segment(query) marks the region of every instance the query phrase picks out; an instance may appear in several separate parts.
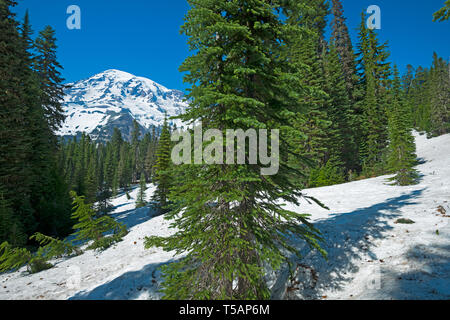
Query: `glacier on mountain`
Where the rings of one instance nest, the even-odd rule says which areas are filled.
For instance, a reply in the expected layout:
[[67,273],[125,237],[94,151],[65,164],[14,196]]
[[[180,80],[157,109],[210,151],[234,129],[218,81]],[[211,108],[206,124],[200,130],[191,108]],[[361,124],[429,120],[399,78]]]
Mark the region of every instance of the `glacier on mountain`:
[[[89,134],[93,139],[106,140],[110,137],[115,126],[120,129],[125,138],[129,138],[132,127],[132,123],[134,119],[139,123],[142,132],[146,132],[152,128],[161,126],[166,113],[169,118],[180,114],[186,109],[187,105],[183,91],[169,89],[149,79],[118,70],[112,69],[95,75],[87,79],[68,84],[65,93],[63,104],[67,118],[58,134],[62,136],[76,136],[83,132]],[[181,126],[181,121],[175,119],[172,123]]]

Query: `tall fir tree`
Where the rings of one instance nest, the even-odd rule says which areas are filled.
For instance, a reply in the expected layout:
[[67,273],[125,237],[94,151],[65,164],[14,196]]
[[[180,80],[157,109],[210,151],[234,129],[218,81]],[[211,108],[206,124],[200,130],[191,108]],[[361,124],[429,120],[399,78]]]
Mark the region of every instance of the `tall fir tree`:
[[[288,34],[287,59],[290,60],[298,80],[296,85],[297,97],[297,109],[294,116],[289,119],[289,123],[296,131],[289,140],[292,144],[293,154],[289,157],[291,165],[304,174],[303,185],[307,185],[308,178],[311,173],[312,167],[321,167],[326,163],[327,155],[327,147],[330,141],[326,133],[331,125],[324,108],[328,97],[324,90],[325,82],[323,64],[324,55],[319,45],[324,31],[324,17],[318,13],[318,2],[310,3],[306,1],[301,1],[286,8],[287,26],[292,26],[292,30]],[[308,87],[308,91],[303,90]]]
[[139,138],[141,134],[140,128],[138,123],[135,119],[133,122],[132,138],[131,143],[132,143],[132,147],[131,151],[132,151],[131,157],[132,165],[132,180],[133,182],[138,180],[138,175],[140,175],[140,162],[139,164],[140,158],[140,149]]
[[388,102],[388,94],[390,78],[390,65],[387,60],[390,54],[387,50],[387,43],[380,44],[375,30],[367,28],[366,23],[366,17],[364,12],[361,17],[361,22],[359,32],[359,62],[360,84],[363,89],[362,99],[360,103],[362,111],[361,123],[363,139],[361,139],[360,152],[361,162],[366,174],[378,174],[383,172],[383,162],[388,142],[387,119],[386,110]]
[[407,97],[408,103],[412,111],[413,119],[413,124],[416,129],[421,132],[430,132],[431,128],[431,115],[430,111],[431,107],[431,99],[430,76],[430,70],[422,68],[423,67],[419,66],[416,71],[412,84],[408,92]]
[[[187,98],[192,102],[186,112],[181,118],[188,123],[202,120],[202,131],[210,129],[282,129],[280,140],[280,167],[277,175],[261,175],[262,164],[224,165],[220,164],[179,166],[180,183],[174,183],[168,199],[174,204],[166,218],[174,219],[173,226],[177,228],[175,234],[167,238],[147,238],[147,246],[157,245],[169,250],[187,253],[185,258],[164,268],[164,277],[163,291],[166,299],[266,299],[270,297],[270,292],[264,280],[264,264],[276,269],[291,256],[282,250],[297,253],[288,240],[291,234],[300,237],[313,247],[319,248],[317,231],[307,221],[305,216],[280,207],[278,200],[297,203],[300,190],[289,181],[297,173],[286,162],[289,150],[286,139],[291,128],[286,125],[287,119],[293,116],[298,109],[298,95],[294,88],[299,81],[283,52],[288,30],[295,31],[286,26],[281,15],[276,14],[284,8],[276,1],[221,1],[192,0],[183,30],[189,37],[190,48],[196,52],[184,62],[180,70],[187,72],[185,80],[193,85]],[[222,144],[217,142],[216,148],[223,148]]]
[[326,107],[328,118],[331,123],[331,126],[328,134],[331,139],[328,149],[329,155],[327,162],[331,160],[330,165],[340,170],[346,171],[358,169],[358,152],[356,144],[357,140],[354,137],[355,131],[351,129],[354,122],[354,113],[352,109],[351,101],[346,90],[346,86],[345,77],[342,71],[337,50],[332,42],[326,56],[324,62],[324,72],[325,82],[324,89],[328,96]]
[[96,201],[97,197],[97,193],[99,182],[98,183],[98,178],[96,170],[96,163],[95,154],[91,154],[90,158],[87,170],[86,169],[85,181],[84,183],[86,187],[85,192],[86,201],[89,203],[93,203]]
[[401,86],[401,83],[397,67],[395,65],[394,70],[394,78],[391,93],[391,106],[389,112],[389,147],[388,166],[390,171],[396,174],[391,180],[397,184],[403,186],[412,184],[416,182],[418,176],[417,172],[413,167],[417,162],[415,153],[416,149],[414,138],[412,134],[412,124],[410,110],[406,104]]
[[430,132],[432,136],[441,135],[450,132],[450,64],[436,54],[435,52],[433,55],[433,63],[430,74]]
[[136,202],[136,208],[140,208],[146,206],[147,202],[146,201],[146,194],[145,192],[147,188],[146,186],[145,175],[142,171],[140,178],[140,185]]
[[167,211],[169,190],[172,182],[171,179],[171,149],[170,132],[168,123],[167,118],[165,118],[161,133],[159,140],[158,145],[156,152],[156,162],[154,166],[154,174],[153,181],[156,186],[156,190],[154,192],[152,200],[155,202],[160,213],[166,213]]
[[58,131],[65,119],[65,114],[62,105],[64,90],[63,79],[60,72],[62,68],[57,59],[56,53],[57,47],[56,42],[55,31],[51,26],[46,26],[39,34],[39,35],[35,41],[36,55],[35,62],[36,60],[36,70],[40,80],[42,94],[41,97],[42,104],[44,108],[46,118],[52,131]]
[[17,5],[15,1],[6,0],[0,2],[0,92],[3,92],[0,96],[0,128],[0,183],[4,188],[4,197],[8,201],[18,220],[18,229],[28,235],[34,232],[38,225],[36,210],[36,197],[33,193],[39,183],[41,177],[38,169],[43,163],[36,158],[36,152],[44,151],[42,156],[45,157],[46,153],[43,149],[33,150],[39,140],[46,136],[41,137],[43,125],[43,120],[40,105],[37,98],[40,94],[38,80],[32,69],[32,62],[31,55],[28,51],[30,30],[19,33],[19,25],[9,7]]
[[356,58],[347,25],[341,0],[332,0],[332,12],[333,16],[332,25],[332,34],[331,39],[335,46],[340,59],[348,96],[353,103],[356,99],[356,92],[355,92],[358,82],[358,77],[356,73]]

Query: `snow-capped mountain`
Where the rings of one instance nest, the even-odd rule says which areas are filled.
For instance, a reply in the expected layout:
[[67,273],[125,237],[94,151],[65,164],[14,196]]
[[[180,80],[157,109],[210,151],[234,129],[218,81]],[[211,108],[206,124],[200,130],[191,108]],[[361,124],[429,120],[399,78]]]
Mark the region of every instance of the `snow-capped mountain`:
[[183,92],[176,90],[171,90],[147,78],[135,76],[129,73],[113,69],[102,72],[84,80],[69,84],[65,91],[64,106],[67,118],[58,134],[62,136],[74,136],[84,132],[90,135],[93,139],[106,140],[110,138],[115,127],[119,127],[125,139],[129,137],[133,127],[132,123],[134,119],[139,123],[143,132],[162,125],[165,113],[169,117],[182,113],[187,106]]

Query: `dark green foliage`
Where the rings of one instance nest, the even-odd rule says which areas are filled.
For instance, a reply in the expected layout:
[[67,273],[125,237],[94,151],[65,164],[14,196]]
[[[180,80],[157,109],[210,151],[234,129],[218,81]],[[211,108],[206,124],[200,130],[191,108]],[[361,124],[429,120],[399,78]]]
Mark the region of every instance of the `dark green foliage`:
[[[364,13],[359,32],[358,55],[354,53],[340,0],[332,0],[332,37],[329,43],[324,39],[330,1],[320,0],[279,1],[251,0],[189,0],[191,8],[182,29],[193,52],[180,68],[191,87],[188,97],[191,106],[179,118],[190,124],[202,122],[203,132],[209,129],[280,129],[280,168],[276,175],[262,176],[260,163],[253,165],[172,165],[171,158],[170,126],[166,118],[162,128],[156,128],[142,137],[140,124],[134,120],[131,141],[125,141],[116,127],[111,140],[102,145],[85,134],[63,143],[54,135],[65,119],[61,104],[64,88],[57,59],[55,31],[47,25],[34,40],[28,12],[20,25],[9,8],[16,3],[11,0],[0,0],[0,243],[0,273],[26,265],[31,273],[52,267],[48,260],[80,253],[79,249],[62,239],[74,228],[77,241],[88,242],[88,249],[106,249],[127,234],[126,227],[106,215],[111,209],[110,198],[124,191],[129,201],[132,185],[140,184],[136,207],[146,206],[145,191],[147,182],[153,182],[157,188],[152,198],[161,213],[166,213],[177,233],[167,238],[156,237],[146,238],[146,247],[159,246],[168,251],[185,254],[185,258],[164,267],[163,293],[167,299],[265,299],[271,296],[264,277],[267,267],[276,269],[299,253],[291,239],[302,239],[310,248],[326,254],[320,247],[321,235],[308,220],[308,215],[286,210],[279,202],[298,204],[302,187],[321,187],[351,180],[360,173],[367,177],[391,172],[397,174],[393,179],[399,186],[413,183],[417,180],[414,138],[410,131],[414,128],[434,136],[450,132],[450,87],[449,64],[435,54],[430,69],[408,67],[401,84],[397,72],[392,80],[387,44],[380,44],[376,31],[366,29]],[[433,18],[440,21],[448,19],[449,0],[443,8]],[[40,245],[35,253],[23,248],[27,245]],[[74,209],[72,216],[69,189],[72,193]]]
[[418,67],[414,74],[413,67],[404,78],[409,79],[410,85],[406,87],[406,100],[412,115],[413,126],[419,131],[427,133],[429,137],[436,136],[450,132],[450,64],[435,53],[433,55],[433,62],[431,68]]
[[438,57],[435,52],[433,55],[433,64],[430,73],[430,112],[431,116],[430,123],[430,132],[432,136],[441,135],[450,132],[450,65],[444,60]]
[[404,218],[399,218],[401,219],[397,219],[394,223],[399,224],[414,224],[415,222],[413,220]]
[[[292,33],[290,40],[292,44],[289,49],[289,59],[296,64],[301,85],[310,88],[309,92],[299,87],[299,112],[297,116],[290,119],[290,123],[298,132],[298,136],[292,136],[293,148],[298,156],[290,156],[292,164],[306,175],[312,174],[316,175],[321,169],[314,170],[310,174],[308,165],[299,166],[298,162],[303,162],[305,157],[316,163],[314,167],[321,168],[332,166],[345,177],[346,172],[358,169],[359,163],[356,137],[358,133],[353,104],[349,96],[349,87],[353,88],[355,84],[347,84],[342,59],[339,54],[347,56],[347,67],[355,63],[349,61],[350,56],[347,48],[343,48],[346,42],[341,39],[346,32],[345,22],[343,17],[338,18],[339,30],[335,30],[335,37],[339,38],[339,50],[334,44],[317,46],[317,40],[324,31],[319,26],[324,24],[310,23],[318,9],[302,1],[296,15],[292,15],[287,22],[303,26],[303,32]],[[357,77],[354,69],[352,78]]]
[[362,88],[362,99],[360,102],[360,107],[362,111],[360,122],[362,139],[360,139],[360,160],[366,174],[380,174],[379,169],[382,164],[388,142],[387,117],[388,92],[391,72],[390,71],[390,65],[387,61],[389,54],[387,50],[387,44],[380,44],[376,32],[366,27],[366,17],[363,13],[359,34],[359,60],[360,84]]
[[19,227],[25,232],[36,227],[36,222],[30,200],[31,188],[34,178],[29,163],[32,141],[28,126],[31,122],[31,109],[36,106],[36,101],[32,101],[23,84],[31,85],[29,90],[36,88],[36,82],[32,83],[29,57],[25,49],[24,42],[20,37],[18,30],[18,23],[14,20],[14,16],[10,11],[9,6],[15,5],[15,1],[0,1],[0,93],[0,183],[4,188],[4,197],[18,218]]
[[156,153],[156,162],[154,168],[154,174],[153,181],[156,185],[156,189],[153,195],[152,199],[156,204],[158,210],[162,213],[167,212],[168,201],[167,200],[168,195],[171,184],[171,146],[169,126],[168,127],[167,119],[165,119]]
[[[54,119],[46,113],[43,97],[51,91],[53,87],[59,86],[59,78],[45,86],[46,74],[38,72],[44,68],[52,68],[57,65],[56,58],[53,51],[50,61],[44,58],[43,51],[35,47],[28,12],[22,25],[16,22],[9,7],[15,5],[14,0],[0,2],[0,93],[0,176],[0,184],[4,187],[3,196],[15,217],[11,229],[11,233],[24,234],[26,238],[38,230],[54,235],[64,235],[70,227],[70,206],[67,206],[68,193],[60,176],[55,155],[58,148],[53,128],[50,124]],[[54,38],[48,40],[54,42]]]
[[304,172],[303,177],[299,180],[303,181],[303,186],[308,186],[311,181],[312,177],[319,168],[324,164],[327,157],[327,145],[329,141],[327,134],[332,122],[326,120],[326,117],[321,111],[314,110],[307,113],[306,115],[298,114],[291,119],[292,126],[295,131],[290,140],[291,142],[292,155],[290,155],[290,164],[300,172]]
[[[189,96],[190,106],[181,118],[190,123],[196,120],[202,121],[204,131],[211,128],[226,129],[281,129],[280,154],[281,164],[277,175],[261,176],[262,165],[181,165],[174,168],[176,172],[168,200],[172,205],[166,219],[173,219],[177,232],[168,238],[149,237],[146,242],[147,247],[156,245],[168,250],[186,254],[185,258],[170,264],[163,269],[164,275],[163,292],[166,299],[266,299],[270,297],[270,292],[264,280],[265,264],[277,270],[292,254],[299,253],[289,240],[296,236],[323,253],[319,246],[320,234],[308,221],[307,215],[286,210],[278,204],[278,200],[297,203],[300,192],[297,185],[290,182],[301,176],[287,162],[291,144],[286,141],[293,131],[287,121],[301,109],[298,103],[301,95],[293,88],[300,89],[297,69],[289,64],[287,48],[283,44],[292,33],[302,34],[298,26],[286,26],[278,12],[283,9],[278,3],[259,0],[249,2],[196,0],[189,2],[191,8],[186,17],[186,22],[182,29],[189,37],[189,43],[194,54],[185,61],[179,70],[187,72],[185,80],[192,85]],[[302,92],[308,92],[310,88],[304,86]]]
[[417,164],[416,156],[415,152],[416,148],[414,138],[412,134],[412,124],[410,111],[405,102],[397,69],[395,66],[393,85],[391,92],[391,101],[389,113],[389,144],[388,167],[390,171],[397,175],[391,179],[396,184],[403,186],[412,184],[416,182],[418,175],[413,166]]
[[54,266],[50,263],[39,257],[36,257],[30,261],[27,266],[28,272],[32,274],[41,272],[42,271],[47,270],[53,267]]
[[330,160],[325,166],[318,169],[314,169],[312,170],[309,178],[308,187],[312,188],[316,187],[320,187],[338,184],[345,183],[345,176],[341,168],[334,166]]
[[59,258],[65,256],[78,255],[82,253],[81,250],[76,247],[70,243],[66,242],[44,235],[40,233],[36,233],[29,239],[37,241],[40,246],[37,252],[37,255],[43,257],[48,260],[55,258]]
[[100,186],[100,190],[99,190],[97,199],[98,201],[96,209],[99,215],[103,215],[108,213],[112,211],[113,207],[110,201],[111,196],[112,198],[112,193],[110,190],[106,188],[106,184],[104,183]]
[[423,69],[422,67],[418,67],[415,73],[414,77],[408,89],[406,98],[411,110],[412,116],[413,125],[418,131],[423,132],[430,132],[431,125],[430,114],[430,74],[428,69]]
[[141,147],[139,142],[139,138],[141,134],[138,122],[135,119],[133,122],[133,126],[131,146],[131,161],[132,175],[132,179],[133,181],[137,181],[141,172],[143,168],[143,164],[141,161]]
[[[85,196],[79,196],[74,192],[72,190],[71,195],[73,199],[73,211],[72,218],[78,222],[73,227],[76,231],[75,233],[77,241],[83,241],[92,242],[88,247],[88,249],[98,249],[105,250],[113,244],[122,240],[122,237],[126,235],[128,231],[125,226],[117,222],[112,218],[108,216],[97,216],[91,205],[85,203]],[[107,235],[107,233],[112,233],[111,235]]]
[[[289,119],[289,123],[294,130],[288,141],[292,150],[289,160],[291,165],[306,177],[296,182],[302,181],[306,186],[312,163],[318,168],[327,162],[329,156],[328,149],[331,141],[330,134],[332,125],[327,112],[327,95],[325,91],[324,64],[324,51],[323,44],[318,46],[323,31],[324,23],[315,23],[325,18],[317,12],[317,3],[311,5],[302,0],[297,7],[288,8],[288,25],[292,25],[294,31],[289,36],[289,43],[287,57],[291,62],[299,81],[296,90],[303,93],[298,95],[296,115]],[[319,15],[318,20],[314,19],[317,13]]]
[[22,229],[21,225],[10,206],[9,202],[4,198],[2,189],[0,186],[0,239],[8,242],[15,247],[24,245],[27,241],[27,238]]
[[140,179],[140,185],[137,198],[136,204],[136,208],[140,208],[146,206],[147,203],[146,202],[145,198],[146,184],[145,177],[144,173],[142,173]]
[[332,22],[332,37],[331,39],[336,48],[341,64],[348,96],[352,102],[355,102],[355,92],[358,82],[358,77],[356,73],[356,58],[346,22],[346,18],[344,17],[342,4],[340,0],[332,0],[332,12],[334,18]]
[[7,242],[3,242],[0,246],[0,272],[3,272],[12,270],[17,269],[28,263],[32,259],[32,255],[27,249],[23,248],[14,247]]
[[337,50],[332,42],[324,60],[324,74],[325,80],[324,89],[329,97],[325,105],[326,109],[327,117],[331,124],[327,133],[330,140],[327,147],[328,153],[325,164],[334,166],[340,171],[357,170],[359,161],[358,157],[357,140],[355,137],[358,133],[357,129],[355,116],[349,96],[345,90],[346,86],[345,77],[342,71]]
[[63,69],[56,59],[56,52],[57,48],[56,43],[55,32],[50,26],[46,26],[43,31],[40,32],[35,42],[36,55],[35,60],[36,71],[40,81],[41,95],[41,103],[44,109],[45,116],[49,124],[50,129],[54,131],[58,130],[61,126],[65,119],[64,111],[62,108],[62,103],[64,94],[62,82],[65,80],[61,78],[61,75],[59,69]]
[[98,202],[95,208],[100,214],[105,214],[111,210],[110,198],[118,195],[120,191],[130,192],[132,185],[138,183],[137,177],[144,173],[146,180],[150,178],[153,171],[155,151],[159,142],[159,138],[154,131],[155,136],[147,134],[139,141],[139,127],[136,121],[132,142],[124,141],[120,130],[115,127],[111,140],[105,144],[98,143],[83,133],[80,140],[72,139],[63,144],[59,156],[65,177],[72,189],[78,194],[85,196],[88,203]]
[[80,250],[69,243],[38,233],[35,233],[29,240],[34,240],[40,244],[38,249],[35,253],[31,253],[28,249],[16,247],[6,242],[2,243],[0,246],[0,272],[14,270],[26,265],[29,273],[36,273],[54,267],[48,261],[55,258],[59,258],[65,256],[70,256],[76,254],[81,254]]
[[441,22],[450,19],[450,0],[446,0],[443,7],[435,13],[434,13],[433,17],[433,21],[437,21]]

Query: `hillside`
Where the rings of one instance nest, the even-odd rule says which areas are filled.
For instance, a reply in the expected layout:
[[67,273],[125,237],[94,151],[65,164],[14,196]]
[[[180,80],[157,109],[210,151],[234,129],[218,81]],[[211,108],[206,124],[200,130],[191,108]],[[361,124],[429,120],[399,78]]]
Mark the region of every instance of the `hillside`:
[[[450,204],[450,134],[428,140],[423,136],[416,136],[417,152],[421,162],[417,167],[422,176],[419,184],[406,187],[391,186],[386,181],[386,176],[327,187],[305,190],[306,194],[317,197],[332,210],[328,211],[305,202],[295,210],[310,213],[315,224],[323,233],[326,240],[325,247],[329,254],[328,261],[323,260],[315,253],[306,253],[298,268],[298,276],[304,287],[289,287],[289,294],[285,295],[289,273],[283,270],[277,274],[268,274],[268,281],[273,287],[273,298],[328,299],[450,299],[450,228],[449,224]],[[0,275],[0,299],[158,299],[160,279],[158,267],[174,258],[171,254],[158,249],[144,250],[143,237],[151,235],[167,235],[169,222],[160,217],[153,217],[147,208],[135,210],[133,205],[138,191],[134,190],[130,201],[122,194],[113,201],[115,209],[112,215],[129,226],[130,232],[120,243],[101,253],[89,251],[78,257],[58,261],[54,268],[29,276],[23,268],[17,272]],[[414,224],[396,224],[398,218],[412,219]],[[148,198],[153,191],[151,187],[147,192]]]

